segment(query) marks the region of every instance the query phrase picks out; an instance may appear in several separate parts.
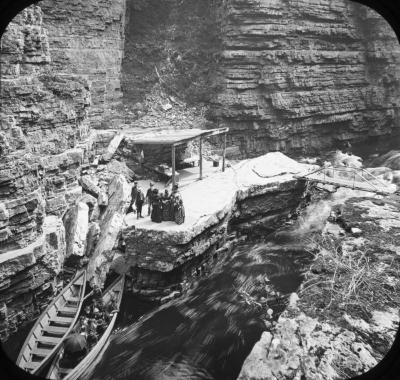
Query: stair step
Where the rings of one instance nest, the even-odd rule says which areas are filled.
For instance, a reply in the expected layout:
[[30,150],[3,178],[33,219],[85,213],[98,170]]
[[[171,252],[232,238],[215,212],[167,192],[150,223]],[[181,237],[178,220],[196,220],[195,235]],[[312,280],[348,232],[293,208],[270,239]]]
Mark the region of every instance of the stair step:
[[58,317],[54,317],[49,321],[57,324],[61,325],[65,325],[70,326],[74,319],[74,317],[60,317],[56,316]]
[[52,350],[50,349],[37,348],[32,350],[32,354],[35,355],[45,358],[44,357],[48,356]]
[[43,331],[47,333],[55,335],[59,335],[61,336],[65,334],[68,330],[68,327],[49,326],[48,326]]

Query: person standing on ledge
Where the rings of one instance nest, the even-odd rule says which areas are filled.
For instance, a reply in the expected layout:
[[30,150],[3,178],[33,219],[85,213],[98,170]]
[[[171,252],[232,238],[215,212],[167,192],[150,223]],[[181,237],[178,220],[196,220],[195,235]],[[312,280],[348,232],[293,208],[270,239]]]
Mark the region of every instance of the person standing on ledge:
[[158,189],[154,189],[152,209],[151,215],[151,219],[153,222],[160,223],[162,222],[162,202],[161,198],[158,193]]
[[144,203],[145,197],[143,192],[139,186],[137,188],[136,203],[137,215],[137,219],[142,218],[143,218],[142,213],[142,208]]
[[150,184],[150,188],[147,190],[146,195],[146,200],[148,203],[148,216],[150,216],[151,215],[152,207],[154,196],[154,189],[153,187],[154,185],[151,181]]
[[134,184],[131,190],[131,202],[130,206],[128,210],[128,212],[130,211],[135,212],[134,204],[136,203],[137,194],[138,190],[138,182],[136,181],[134,181]]
[[174,214],[173,215],[173,220],[178,224],[183,224],[185,220],[185,211],[182,198],[181,195],[178,190],[178,185],[174,185],[171,196],[171,201],[173,205]]
[[171,202],[170,195],[168,189],[165,189],[164,193],[162,196],[162,217],[163,221],[167,221],[171,220]]

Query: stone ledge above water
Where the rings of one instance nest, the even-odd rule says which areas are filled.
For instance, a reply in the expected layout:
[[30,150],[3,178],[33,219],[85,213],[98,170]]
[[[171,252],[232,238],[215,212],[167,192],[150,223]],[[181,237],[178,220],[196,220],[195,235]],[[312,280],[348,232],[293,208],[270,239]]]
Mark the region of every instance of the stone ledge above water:
[[[300,164],[279,152],[273,152],[257,158],[243,161],[224,171],[181,188],[181,194],[185,205],[186,219],[184,224],[178,225],[172,222],[153,223],[149,217],[138,220],[133,212],[125,216],[125,226],[122,231],[126,246],[125,258],[129,266],[133,266],[149,270],[168,272],[192,258],[200,255],[210,248],[210,242],[217,243],[214,238],[218,234],[221,241],[226,234],[228,223],[234,216],[235,211],[240,212],[237,207],[247,199],[266,196],[289,191],[296,192],[299,188],[299,182],[292,176],[310,170],[310,165]],[[280,214],[287,209],[284,205],[270,200],[267,204],[272,205],[271,210],[257,210],[253,216],[267,215],[271,211]]]

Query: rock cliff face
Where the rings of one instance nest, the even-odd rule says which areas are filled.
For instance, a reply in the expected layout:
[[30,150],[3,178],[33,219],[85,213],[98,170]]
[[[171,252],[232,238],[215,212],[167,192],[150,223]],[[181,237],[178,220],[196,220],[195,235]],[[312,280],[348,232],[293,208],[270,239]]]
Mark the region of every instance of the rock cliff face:
[[231,127],[231,143],[240,145],[243,154],[256,155],[269,149],[296,152],[313,152],[334,146],[344,140],[355,142],[363,141],[372,136],[390,135],[399,131],[399,73],[400,53],[399,44],[393,31],[385,20],[372,10],[349,1],[313,0],[232,0],[226,2],[226,12],[224,22],[222,59],[220,67],[223,73],[223,91],[217,94],[213,109],[215,117]]
[[[126,30],[126,43],[122,71],[124,99],[128,112],[133,110],[132,103],[144,101],[158,83],[165,91],[183,101],[196,106],[207,106],[207,120],[231,127],[230,145],[239,146],[242,157],[255,156],[270,150],[279,150],[295,153],[315,153],[325,148],[341,147],[346,139],[355,144],[381,136],[386,137],[399,132],[400,50],[395,34],[386,21],[373,10],[347,0],[259,0],[155,1],[129,1],[127,11],[129,19]],[[133,122],[142,125],[140,116]]]
[[[11,22],[2,38],[1,56],[0,169],[0,280],[0,336],[5,339],[20,324],[38,314],[53,296],[57,283],[56,278],[68,256],[83,256],[85,248],[84,236],[88,229],[88,212],[97,207],[97,199],[89,194],[86,181],[81,181],[81,175],[96,172],[99,160],[92,162],[96,153],[101,155],[108,143],[90,133],[90,128],[97,128],[111,119],[115,120],[113,111],[117,106],[121,95],[119,81],[123,43],[125,1],[106,1],[96,2],[72,1],[66,7],[64,2],[42,1],[39,6],[32,6],[24,10]],[[75,203],[81,212],[79,222],[86,221],[86,225],[70,227],[65,217],[66,233],[62,217]],[[107,184],[112,176],[103,164],[99,169],[103,178],[101,185]],[[74,242],[64,242],[73,234]]]
[[88,1],[76,0],[66,3],[61,0],[52,1],[46,0],[39,4],[43,11],[43,22],[47,29],[49,45],[49,51],[52,61],[52,69],[60,73],[75,74],[87,79],[90,83],[91,105],[88,117],[88,122],[92,128],[109,128],[111,123],[117,123],[121,115],[116,111],[120,103],[121,94],[120,83],[121,63],[123,54],[124,42],[125,14],[125,6],[126,0],[110,0]]

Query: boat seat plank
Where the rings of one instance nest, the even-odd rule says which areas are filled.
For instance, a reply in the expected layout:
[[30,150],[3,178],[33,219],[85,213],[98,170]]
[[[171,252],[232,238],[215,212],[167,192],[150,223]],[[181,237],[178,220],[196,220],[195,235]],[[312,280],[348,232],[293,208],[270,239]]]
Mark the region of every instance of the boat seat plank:
[[80,300],[80,298],[78,297],[69,296],[67,299],[67,302],[72,303],[78,303]]
[[56,316],[58,317],[54,317],[49,321],[57,324],[70,326],[74,319],[75,318],[71,316],[69,317],[62,317]]
[[50,334],[59,335],[63,335],[68,331],[68,327],[51,326],[47,326],[43,331]]
[[41,363],[42,362],[26,362],[23,366],[24,369],[27,370],[33,370],[37,368]]
[[55,345],[59,343],[60,339],[61,338],[56,337],[42,336],[37,339],[38,342],[49,345]]
[[32,350],[32,354],[35,355],[42,357],[46,357],[52,350],[50,349],[36,348]]
[[67,368],[59,367],[58,370],[59,373],[63,375],[67,375],[70,371],[71,373],[71,368]]
[[69,307],[65,306],[58,309],[58,311],[59,314],[62,314],[75,316],[77,312],[77,307]]

